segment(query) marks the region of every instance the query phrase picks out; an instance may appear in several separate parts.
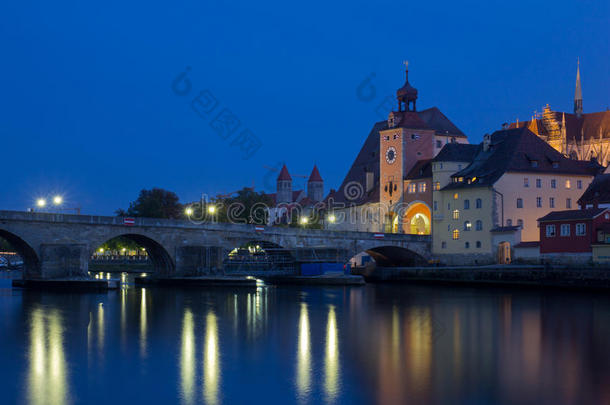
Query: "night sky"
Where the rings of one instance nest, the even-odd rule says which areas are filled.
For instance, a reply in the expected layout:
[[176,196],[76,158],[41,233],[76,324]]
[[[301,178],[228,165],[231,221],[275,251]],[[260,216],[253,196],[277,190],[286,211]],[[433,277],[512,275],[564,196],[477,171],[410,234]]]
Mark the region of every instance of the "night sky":
[[[527,119],[547,103],[556,110],[572,111],[577,56],[580,57],[585,112],[605,110],[610,104],[610,1],[510,1],[384,2],[380,1],[320,2],[189,1],[159,2],[5,1],[0,4],[0,131],[3,168],[0,209],[27,209],[40,196],[63,193],[67,206],[81,206],[84,213],[110,214],[131,202],[142,188],[162,187],[177,192],[183,202],[195,200],[203,193],[231,192],[248,185],[274,192],[276,172],[265,169],[286,162],[292,174],[308,175],[316,162],[327,188],[338,187],[374,122],[386,118],[377,108],[404,83],[403,60],[410,60],[410,81],[419,91],[418,109],[437,106],[476,144],[484,133],[499,129],[502,122]],[[239,127],[225,139],[210,124],[221,111],[230,112],[239,120]],[[263,145],[247,160],[237,141],[245,129]],[[207,116],[191,109],[192,99],[202,92],[214,98],[215,108]],[[189,66],[190,91],[185,95],[176,94],[171,84]],[[358,92],[363,80],[371,77],[376,94]]]

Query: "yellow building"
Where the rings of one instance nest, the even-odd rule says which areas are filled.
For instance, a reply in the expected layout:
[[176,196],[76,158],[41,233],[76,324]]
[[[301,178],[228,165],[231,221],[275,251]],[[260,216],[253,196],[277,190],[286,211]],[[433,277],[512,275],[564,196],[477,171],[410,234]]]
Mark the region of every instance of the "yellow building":
[[526,128],[499,131],[487,136],[474,152],[468,145],[453,146],[454,151],[441,152],[433,164],[433,180],[438,188],[433,197],[433,253],[443,262],[461,264],[503,262],[510,261],[510,252],[514,245],[522,241],[538,241],[537,219],[554,210],[577,208],[577,201],[597,173],[603,169],[594,162],[568,159]]

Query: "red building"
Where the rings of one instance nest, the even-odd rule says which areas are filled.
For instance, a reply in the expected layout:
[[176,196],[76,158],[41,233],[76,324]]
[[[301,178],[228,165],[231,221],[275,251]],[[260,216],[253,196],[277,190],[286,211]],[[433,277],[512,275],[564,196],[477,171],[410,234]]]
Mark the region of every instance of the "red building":
[[598,235],[610,226],[610,209],[604,208],[589,208],[580,210],[554,211],[538,219],[540,232],[540,253],[588,253],[592,252],[592,244],[598,243]]

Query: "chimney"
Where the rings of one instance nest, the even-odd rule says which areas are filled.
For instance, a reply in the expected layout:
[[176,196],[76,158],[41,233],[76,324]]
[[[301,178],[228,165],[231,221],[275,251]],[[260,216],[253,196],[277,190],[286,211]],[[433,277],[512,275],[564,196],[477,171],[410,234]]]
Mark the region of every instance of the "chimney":
[[489,134],[485,134],[483,138],[483,151],[486,152],[490,150],[491,146],[491,137]]

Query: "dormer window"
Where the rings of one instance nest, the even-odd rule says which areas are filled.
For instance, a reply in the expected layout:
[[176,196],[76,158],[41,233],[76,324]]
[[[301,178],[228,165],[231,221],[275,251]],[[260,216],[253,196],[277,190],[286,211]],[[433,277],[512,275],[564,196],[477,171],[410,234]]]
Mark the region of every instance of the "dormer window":
[[538,166],[538,161],[536,160],[532,160],[531,163],[531,167],[533,168],[537,168]]
[[552,167],[555,169],[559,168],[559,162],[555,161],[553,162],[552,163]]

